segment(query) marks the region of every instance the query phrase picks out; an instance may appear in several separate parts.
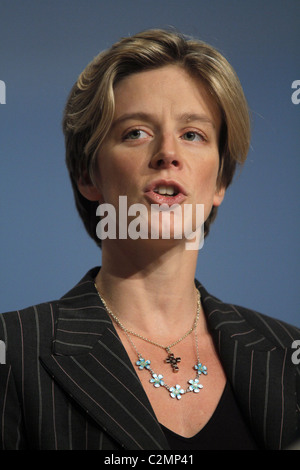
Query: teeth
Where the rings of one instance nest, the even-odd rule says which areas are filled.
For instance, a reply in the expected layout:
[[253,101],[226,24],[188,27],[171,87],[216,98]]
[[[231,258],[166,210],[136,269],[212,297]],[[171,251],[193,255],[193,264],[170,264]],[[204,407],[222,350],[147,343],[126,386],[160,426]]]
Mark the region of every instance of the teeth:
[[167,190],[167,195],[171,195],[175,194],[175,189],[172,187],[168,187]]
[[155,192],[161,195],[167,195],[171,196],[177,193],[173,186],[168,186],[161,185],[155,189]]

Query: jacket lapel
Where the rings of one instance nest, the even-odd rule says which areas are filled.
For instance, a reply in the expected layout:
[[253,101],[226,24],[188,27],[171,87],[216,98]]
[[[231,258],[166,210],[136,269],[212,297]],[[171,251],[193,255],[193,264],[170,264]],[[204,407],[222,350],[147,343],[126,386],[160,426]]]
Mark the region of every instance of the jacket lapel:
[[[100,268],[96,268],[88,273],[77,286],[56,303],[56,327],[52,356],[41,357],[42,364],[55,379],[60,386],[115,440],[126,449],[134,450],[147,449],[152,450],[169,448],[166,440],[143,388],[111,321],[106,312],[95,289],[93,280]],[[255,324],[255,315],[247,316],[244,309],[224,303],[209,295],[201,284],[196,284],[201,293],[202,302],[209,327],[228,379],[231,383],[242,412],[262,444],[268,448],[282,448],[294,438],[286,433],[285,421],[296,422],[295,370],[288,366],[287,349],[268,334]]]
[[43,365],[65,391],[115,440],[124,448],[133,450],[150,449],[167,449],[168,445],[143,388],[111,321],[106,312],[98,296],[93,283],[93,276],[89,273],[78,285],[57,303],[57,323],[53,355],[40,358]]
[[[290,357],[289,348],[284,345],[268,323],[268,319],[246,309],[223,303],[208,294],[203,287],[199,285],[202,296],[202,300],[209,327],[228,379],[233,387],[237,400],[244,415],[252,427],[262,446],[271,449],[278,449],[283,448],[289,444],[294,436],[289,433],[292,427],[290,424],[294,422],[296,430],[296,372],[290,363]],[[286,421],[290,426],[285,426]]]

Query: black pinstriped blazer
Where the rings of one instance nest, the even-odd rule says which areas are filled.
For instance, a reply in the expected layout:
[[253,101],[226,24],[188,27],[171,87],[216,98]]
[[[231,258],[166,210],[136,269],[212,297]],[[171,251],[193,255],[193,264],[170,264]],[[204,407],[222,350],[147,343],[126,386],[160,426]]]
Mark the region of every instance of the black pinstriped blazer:
[[[60,300],[0,315],[0,337],[7,345],[6,365],[0,365],[0,449],[92,449],[115,450],[124,448],[130,450],[157,450],[168,449],[168,445],[146,395],[112,324],[103,307],[94,287],[93,280],[99,268],[94,268],[73,289]],[[199,284],[205,314],[228,379],[231,383],[241,408],[261,446],[267,449],[285,448],[300,432],[300,367],[293,364],[291,344],[296,339],[300,339],[300,330],[284,323],[243,308],[223,303],[213,297]]]

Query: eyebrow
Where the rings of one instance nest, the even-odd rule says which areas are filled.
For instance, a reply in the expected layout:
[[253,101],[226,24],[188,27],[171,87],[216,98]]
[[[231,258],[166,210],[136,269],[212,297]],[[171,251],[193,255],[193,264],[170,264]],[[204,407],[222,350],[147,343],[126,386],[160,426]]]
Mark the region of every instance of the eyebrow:
[[210,124],[211,125],[215,128],[215,124],[213,120],[208,117],[207,115],[203,114],[191,113],[193,114],[187,113],[185,113],[177,117],[177,120],[181,122],[187,122],[187,123],[191,121],[198,121]]
[[[112,124],[112,128],[116,126],[127,120],[140,120],[148,122],[152,122],[155,121],[155,116],[144,112],[135,112],[133,113],[126,113],[117,118]],[[177,116],[176,119],[179,122],[185,122],[187,123],[191,121],[195,122],[196,121],[203,122],[209,124],[214,128],[216,127],[214,122],[209,117],[204,114],[190,113],[184,113]]]

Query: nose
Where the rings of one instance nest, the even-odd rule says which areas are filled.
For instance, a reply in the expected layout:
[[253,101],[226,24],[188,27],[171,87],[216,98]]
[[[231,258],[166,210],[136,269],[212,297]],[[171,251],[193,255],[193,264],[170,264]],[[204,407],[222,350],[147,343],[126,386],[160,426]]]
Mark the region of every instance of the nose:
[[178,168],[181,166],[181,161],[178,150],[177,145],[176,147],[175,137],[171,135],[165,135],[160,138],[154,151],[151,159],[150,166],[155,169],[159,169]]

